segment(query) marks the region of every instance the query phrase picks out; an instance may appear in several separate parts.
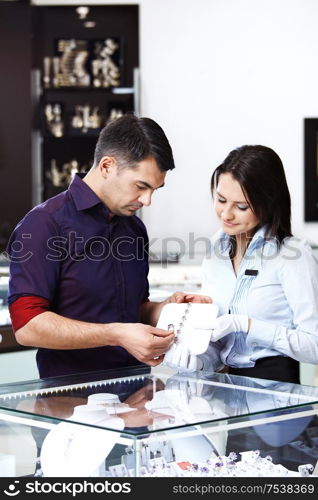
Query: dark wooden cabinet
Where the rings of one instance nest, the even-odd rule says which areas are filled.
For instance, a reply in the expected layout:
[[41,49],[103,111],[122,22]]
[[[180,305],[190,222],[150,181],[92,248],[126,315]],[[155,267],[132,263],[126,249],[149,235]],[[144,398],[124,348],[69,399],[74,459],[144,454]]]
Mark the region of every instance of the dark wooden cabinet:
[[[96,139],[100,128],[83,133],[71,127],[76,107],[88,105],[91,111],[98,106],[103,126],[112,109],[119,109],[125,112],[137,111],[136,76],[139,63],[139,6],[126,5],[90,6],[86,19],[82,20],[74,6],[48,6],[31,5],[28,0],[11,2],[0,2],[0,68],[1,72],[0,85],[0,179],[0,252],[5,249],[9,236],[15,225],[33,206],[65,189],[67,185],[56,187],[50,180],[50,170],[54,159],[59,170],[68,162],[76,160],[83,169],[91,165]],[[92,74],[91,65],[96,42],[102,43],[108,38],[115,40],[120,47],[114,58],[120,69],[120,78],[118,87],[97,88],[92,84],[87,87],[43,87],[43,69],[44,57],[58,57],[58,40],[75,40],[86,41],[89,54],[86,65],[87,70]],[[60,104],[64,122],[64,132],[62,137],[54,137],[47,129],[45,121],[45,107],[47,103]]]
[[85,172],[92,166],[94,150],[99,132],[109,118],[115,115],[136,111],[136,77],[139,60],[138,6],[126,6],[90,6],[87,14],[82,20],[76,6],[37,7],[33,12],[33,66],[34,104],[33,167],[35,186],[34,195],[36,203],[55,195],[67,188],[71,179],[71,174],[77,170]]
[[0,353],[27,350],[32,349],[31,347],[27,347],[19,345],[16,341],[15,336],[10,326],[6,326],[4,327],[0,327]]
[[32,206],[32,172],[31,149],[31,128],[32,116],[30,71],[32,58],[31,41],[32,37],[31,10],[28,2],[0,2],[0,95],[0,199],[0,251],[4,250],[8,238],[14,226]]

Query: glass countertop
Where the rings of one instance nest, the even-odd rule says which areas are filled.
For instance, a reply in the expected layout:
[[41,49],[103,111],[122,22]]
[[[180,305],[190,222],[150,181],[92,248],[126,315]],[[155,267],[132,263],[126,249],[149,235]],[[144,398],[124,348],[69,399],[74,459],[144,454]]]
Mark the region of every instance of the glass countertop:
[[[225,423],[247,420],[265,419],[270,416],[282,419],[288,414],[290,418],[297,418],[318,410],[313,405],[318,402],[318,388],[280,382],[224,374],[201,372],[168,375],[157,368],[154,374],[145,365],[117,370],[95,372],[0,385],[0,417],[4,420],[9,416],[30,425],[48,427],[61,422],[69,422],[111,430],[131,436],[140,437],[156,432],[197,427],[204,424]],[[122,419],[124,425],[118,426],[118,419]]]

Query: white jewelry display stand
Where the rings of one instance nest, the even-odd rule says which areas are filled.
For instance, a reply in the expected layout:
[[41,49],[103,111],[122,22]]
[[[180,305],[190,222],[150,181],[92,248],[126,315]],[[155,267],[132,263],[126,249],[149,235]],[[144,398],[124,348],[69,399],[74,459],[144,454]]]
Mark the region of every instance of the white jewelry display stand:
[[87,405],[100,405],[106,410],[109,415],[118,415],[121,413],[125,413],[138,410],[137,408],[131,407],[125,403],[121,403],[117,395],[112,393],[95,393],[88,396]]
[[[56,425],[47,435],[43,442],[41,453],[41,465],[44,476],[59,477],[80,477],[100,475],[98,469],[103,463],[117,441],[118,435],[116,432],[86,426],[73,423],[62,422]],[[76,406],[72,415],[68,420],[82,423],[108,427],[114,429],[122,430],[124,427],[124,422],[122,418],[110,416],[102,405],[89,404]]]
[[[184,391],[177,388],[170,388],[155,393],[153,399],[145,404],[146,409],[174,417],[175,424],[194,423],[193,429],[200,429],[200,426],[194,424],[199,420],[211,420],[213,413],[217,419],[227,416],[223,411],[215,411],[216,407],[211,407],[208,401],[196,394],[188,395]],[[186,457],[193,462],[203,461],[206,456],[213,456],[217,457],[220,453],[219,445],[208,435],[203,433],[199,436],[192,436],[185,440],[176,439],[171,441],[176,461],[182,461]],[[180,430],[174,429],[175,433],[182,432],[182,427]],[[165,426],[165,421],[158,424]]]

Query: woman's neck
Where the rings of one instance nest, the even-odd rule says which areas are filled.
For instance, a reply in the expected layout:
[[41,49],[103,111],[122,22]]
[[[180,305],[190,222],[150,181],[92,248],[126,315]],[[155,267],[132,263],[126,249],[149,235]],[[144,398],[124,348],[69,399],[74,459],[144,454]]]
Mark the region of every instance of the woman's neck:
[[243,258],[243,257],[252,238],[252,236],[250,236],[246,233],[241,233],[235,237],[236,243],[236,249],[235,256]]
[[235,251],[231,258],[234,271],[237,274],[238,269],[243,258],[245,254],[249,244],[253,236],[254,235],[249,235],[245,233],[243,233],[236,236],[235,237]]

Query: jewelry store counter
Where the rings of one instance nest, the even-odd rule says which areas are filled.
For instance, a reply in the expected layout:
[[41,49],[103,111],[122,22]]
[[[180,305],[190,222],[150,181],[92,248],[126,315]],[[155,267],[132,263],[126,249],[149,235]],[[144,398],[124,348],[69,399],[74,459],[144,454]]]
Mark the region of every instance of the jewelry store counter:
[[317,474],[318,442],[317,414],[318,410],[318,388],[214,373],[196,372],[189,374],[168,375],[159,369],[153,374],[145,366],[123,370],[98,372],[24,382],[0,386],[0,432],[0,476],[35,476],[66,477],[205,476],[307,476]]

